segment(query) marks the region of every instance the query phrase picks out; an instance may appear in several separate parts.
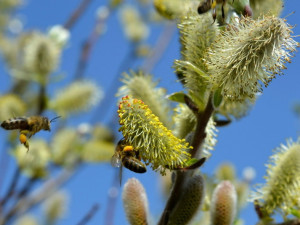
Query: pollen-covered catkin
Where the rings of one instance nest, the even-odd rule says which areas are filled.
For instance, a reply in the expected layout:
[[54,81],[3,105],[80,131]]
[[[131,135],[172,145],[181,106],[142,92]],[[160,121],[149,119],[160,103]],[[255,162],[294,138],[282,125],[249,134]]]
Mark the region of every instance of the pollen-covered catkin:
[[186,150],[193,148],[183,139],[179,139],[174,136],[170,130],[168,130],[152,112],[147,105],[146,105],[140,100],[125,96],[120,103],[118,112],[119,114],[119,122],[121,126],[119,130],[122,132],[124,138],[128,144],[133,146],[138,151],[141,158],[144,162],[149,163],[154,170],[159,170],[163,175],[166,168],[171,169],[173,168],[184,167],[186,162],[190,159],[190,155]]
[[135,178],[132,178],[128,180],[124,186],[122,197],[123,201],[123,204],[125,211],[127,219],[131,225],[146,225],[148,224],[147,220],[148,214],[148,202],[146,193],[142,184]]
[[163,88],[157,87],[157,82],[153,81],[153,77],[149,74],[144,74],[143,71],[135,72],[131,71],[130,74],[124,73],[121,81],[124,85],[120,87],[118,91],[117,96],[124,96],[129,95],[134,98],[142,100],[151,110],[167,128],[173,127],[172,126],[169,113],[170,111],[169,101],[165,97],[167,91]]
[[230,181],[222,181],[222,182],[218,184],[213,193],[210,212],[211,212],[211,225],[232,225],[236,215],[237,197],[236,191],[235,188]]
[[203,177],[199,174],[192,177],[190,179],[185,186],[185,187],[181,196],[175,208],[170,216],[168,225],[171,225],[186,224],[191,220],[196,213],[200,206],[201,206],[204,195],[204,181]]

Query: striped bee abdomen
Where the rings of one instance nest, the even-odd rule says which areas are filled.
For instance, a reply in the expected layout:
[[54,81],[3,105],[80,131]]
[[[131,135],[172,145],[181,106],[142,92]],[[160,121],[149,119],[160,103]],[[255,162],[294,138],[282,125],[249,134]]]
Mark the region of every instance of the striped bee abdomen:
[[1,123],[1,127],[7,130],[19,129],[22,130],[29,130],[30,128],[27,118],[23,117],[15,117],[17,118],[12,118],[4,121]]
[[122,162],[124,166],[125,167],[130,170],[137,173],[145,173],[146,171],[146,166],[139,160],[133,157],[123,157]]

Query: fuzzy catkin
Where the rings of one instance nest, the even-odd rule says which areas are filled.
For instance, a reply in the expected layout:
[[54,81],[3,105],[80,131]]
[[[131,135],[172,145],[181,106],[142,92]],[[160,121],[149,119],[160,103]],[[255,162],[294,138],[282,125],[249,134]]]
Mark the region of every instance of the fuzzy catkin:
[[281,212],[283,215],[287,215],[293,207],[300,207],[300,196],[299,192],[300,186],[300,138],[297,142],[288,141],[287,145],[282,145],[276,149],[276,153],[270,158],[270,162],[267,169],[266,184],[260,188],[253,194],[252,198],[260,201],[260,204],[265,212],[269,215],[277,211]]
[[148,224],[147,220],[148,214],[148,202],[146,193],[142,184],[135,178],[132,178],[128,180],[124,186],[123,192],[122,194],[123,204],[125,211],[127,219],[131,225],[146,225]]
[[47,167],[49,162],[50,162],[51,157],[49,147],[47,143],[44,140],[40,139],[32,139],[29,144],[30,146],[28,152],[27,152],[26,148],[22,145],[18,145],[12,152],[12,154],[15,158],[22,172],[23,172],[30,177],[38,178],[42,178],[46,176],[48,173]]
[[149,29],[147,25],[143,20],[143,18],[139,13],[139,11],[134,7],[129,5],[125,5],[127,6],[122,7],[121,14],[121,20],[123,24],[124,32],[126,36],[130,41],[135,42],[139,42],[147,38],[149,33]]
[[67,210],[68,197],[66,192],[63,191],[59,191],[50,196],[45,202],[44,205],[44,211],[48,221],[53,223],[64,216]]
[[0,121],[3,120],[5,120],[12,117],[20,115],[24,115],[26,110],[26,106],[24,102],[16,95],[12,94],[7,94],[0,97],[0,109],[1,107],[0,114]]
[[177,73],[183,74],[185,86],[189,92],[189,95],[192,99],[197,105],[200,110],[204,109],[208,97],[208,93],[209,87],[208,79],[207,67],[203,58],[207,53],[207,49],[215,39],[219,32],[218,28],[217,23],[213,23],[211,15],[207,14],[199,15],[195,12],[190,12],[187,17],[182,18],[178,26],[181,35],[180,40],[182,45],[181,54],[181,59],[174,62],[174,67]]
[[286,62],[290,62],[291,53],[296,50],[298,43],[292,39],[291,35],[292,31],[290,26],[282,19],[274,17],[266,17],[256,20],[249,18],[243,18],[234,24],[230,26],[218,36],[217,40],[211,46],[206,57],[207,66],[210,74],[210,82],[217,88],[221,88],[224,97],[237,101],[242,101],[246,98],[254,98],[257,93],[262,91],[262,84],[266,87],[269,83],[277,74],[281,74]]
[[210,213],[211,211],[211,225],[232,225],[233,222],[235,218],[236,213],[237,201],[237,196],[235,188],[231,183],[230,181],[223,181],[219,184],[218,184],[213,193]]
[[49,107],[54,110],[60,115],[64,117],[70,115],[68,114],[87,110],[99,102],[99,100],[104,96],[100,88],[92,82],[87,80],[85,81],[76,81],[72,83],[66,87],[57,92],[56,97],[49,102]]

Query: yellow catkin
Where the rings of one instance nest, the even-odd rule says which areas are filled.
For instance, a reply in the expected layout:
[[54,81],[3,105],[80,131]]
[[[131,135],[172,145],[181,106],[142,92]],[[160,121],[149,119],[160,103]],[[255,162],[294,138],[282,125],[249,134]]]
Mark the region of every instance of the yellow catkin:
[[121,127],[119,130],[121,131],[127,143],[133,147],[147,164],[150,163],[154,170],[159,169],[161,173],[164,173],[166,167],[170,169],[180,167],[184,167],[185,163],[190,159],[190,155],[187,151],[187,149],[191,148],[185,140],[176,138],[171,131],[166,128],[152,112],[147,105],[146,105],[140,100],[125,96],[120,103],[118,112],[119,114],[119,120]]

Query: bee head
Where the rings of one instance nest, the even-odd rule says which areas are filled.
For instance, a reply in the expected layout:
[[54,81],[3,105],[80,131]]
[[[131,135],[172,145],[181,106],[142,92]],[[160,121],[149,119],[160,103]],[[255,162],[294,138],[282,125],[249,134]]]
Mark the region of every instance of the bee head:
[[51,121],[48,121],[50,120],[46,117],[43,117],[43,125],[44,123],[43,129],[50,132],[51,130],[51,125],[50,127]]
[[51,130],[51,123],[54,122],[56,122],[54,121],[62,116],[58,116],[56,117],[55,117],[49,121],[50,120],[46,117],[44,117],[44,124],[46,124],[46,126],[44,130],[46,130],[50,132]]

